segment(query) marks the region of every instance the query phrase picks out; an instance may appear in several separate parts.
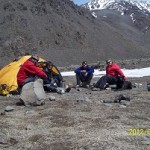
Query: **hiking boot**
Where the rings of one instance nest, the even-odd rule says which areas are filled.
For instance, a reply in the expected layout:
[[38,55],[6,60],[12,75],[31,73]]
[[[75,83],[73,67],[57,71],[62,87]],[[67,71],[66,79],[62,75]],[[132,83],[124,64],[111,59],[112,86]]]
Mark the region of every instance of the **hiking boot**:
[[68,93],[70,92],[71,88],[72,87],[69,87],[65,89],[65,92]]
[[104,90],[105,89],[109,87],[109,84],[107,82],[104,86]]

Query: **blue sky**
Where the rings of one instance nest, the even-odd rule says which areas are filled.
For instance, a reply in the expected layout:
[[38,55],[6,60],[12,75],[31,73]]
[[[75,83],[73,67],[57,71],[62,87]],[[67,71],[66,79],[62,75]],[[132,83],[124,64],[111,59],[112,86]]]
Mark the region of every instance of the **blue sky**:
[[92,0],[73,0],[74,3],[79,5],[84,4],[91,1]]
[[[84,4],[93,0],[73,0],[74,3],[78,5]],[[139,1],[150,1],[150,0],[136,0]]]

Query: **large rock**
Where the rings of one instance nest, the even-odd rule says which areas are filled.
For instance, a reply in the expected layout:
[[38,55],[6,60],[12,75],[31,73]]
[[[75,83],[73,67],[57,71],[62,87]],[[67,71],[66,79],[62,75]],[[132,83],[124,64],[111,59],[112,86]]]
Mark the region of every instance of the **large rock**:
[[32,82],[30,82],[26,84],[23,86],[20,98],[24,103],[25,106],[31,105],[36,106],[44,104],[44,100],[46,99],[46,95],[45,92],[43,88],[43,80],[41,79],[37,79],[36,81]]

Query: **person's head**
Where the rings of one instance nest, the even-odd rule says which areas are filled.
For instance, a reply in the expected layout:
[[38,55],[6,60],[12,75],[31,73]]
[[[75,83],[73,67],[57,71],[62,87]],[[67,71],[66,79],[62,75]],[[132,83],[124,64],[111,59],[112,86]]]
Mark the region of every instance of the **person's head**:
[[114,62],[110,59],[109,59],[105,61],[107,62],[105,63],[108,65],[110,65]]
[[87,67],[87,63],[88,62],[84,61],[81,63],[82,67],[86,68]]
[[50,70],[53,66],[53,63],[51,61],[47,61],[47,66]]
[[35,62],[38,62],[39,61],[39,57],[38,54],[33,54],[30,59]]
[[24,56],[27,56],[31,54],[29,52],[25,52]]

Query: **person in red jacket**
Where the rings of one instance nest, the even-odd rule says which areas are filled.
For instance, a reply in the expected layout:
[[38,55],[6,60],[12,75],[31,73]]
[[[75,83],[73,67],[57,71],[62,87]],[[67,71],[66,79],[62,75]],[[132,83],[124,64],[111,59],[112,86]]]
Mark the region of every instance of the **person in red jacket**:
[[39,56],[35,54],[36,55],[33,55],[25,62],[24,63],[21,67],[17,75],[17,81],[18,85],[20,88],[24,85],[29,82],[36,81],[34,80],[38,77],[43,78],[43,79],[47,77],[46,73],[43,71],[36,65],[39,60]]
[[117,88],[122,88],[123,84],[126,79],[125,75],[124,74],[118,65],[112,62],[114,61],[111,60],[106,60],[106,65],[107,63],[106,70],[106,75],[100,78],[94,86],[96,88],[100,88],[100,90],[103,90],[107,88],[109,84],[110,85],[116,84],[117,86]]

